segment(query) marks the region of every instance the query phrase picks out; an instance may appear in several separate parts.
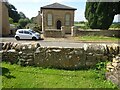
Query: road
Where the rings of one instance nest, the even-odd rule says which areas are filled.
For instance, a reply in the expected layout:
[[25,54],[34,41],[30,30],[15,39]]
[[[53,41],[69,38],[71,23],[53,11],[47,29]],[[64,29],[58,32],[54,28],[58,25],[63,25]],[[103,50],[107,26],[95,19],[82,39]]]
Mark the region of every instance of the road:
[[90,42],[76,41],[69,40],[63,39],[58,39],[60,38],[55,39],[51,38],[53,39],[47,39],[34,41],[32,40],[21,40],[17,41],[15,38],[11,37],[7,38],[6,37],[4,38],[0,38],[0,41],[3,42],[8,42],[23,43],[37,43],[35,42],[40,43],[41,46],[46,47],[62,47],[66,48],[64,47],[69,48],[78,48],[82,47],[86,44],[92,44],[90,45],[101,44],[108,44],[106,45],[115,44],[120,44],[117,42]]

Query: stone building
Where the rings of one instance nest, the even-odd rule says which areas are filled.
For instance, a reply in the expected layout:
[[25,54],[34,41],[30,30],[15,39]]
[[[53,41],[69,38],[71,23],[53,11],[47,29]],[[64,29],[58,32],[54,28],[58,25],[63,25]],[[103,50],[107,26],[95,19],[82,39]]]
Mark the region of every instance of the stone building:
[[2,33],[2,2],[0,0],[0,36]]
[[33,17],[33,23],[37,24],[41,26],[42,26],[42,17],[40,11],[38,11],[38,15],[35,17]]
[[8,2],[5,0],[0,0],[0,36],[8,36],[10,33],[10,26],[9,22],[8,9],[5,4],[5,2]]
[[58,31],[62,29],[61,28],[63,25],[66,29],[65,28],[65,33],[70,33],[71,31],[71,27],[74,26],[74,13],[76,9],[77,8],[74,8],[64,5],[58,3],[54,3],[46,6],[41,7],[42,22],[42,28],[43,34],[45,31],[56,30]]

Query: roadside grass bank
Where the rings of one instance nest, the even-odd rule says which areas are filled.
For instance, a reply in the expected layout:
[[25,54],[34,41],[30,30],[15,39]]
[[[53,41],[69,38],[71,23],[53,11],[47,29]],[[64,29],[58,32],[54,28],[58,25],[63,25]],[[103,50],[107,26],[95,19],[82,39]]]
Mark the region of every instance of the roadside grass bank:
[[101,67],[101,64],[98,64],[96,69],[75,70],[69,71],[71,70],[65,70],[53,69],[37,67],[30,67],[32,66],[22,67],[21,66],[14,64],[12,65],[8,63],[4,62],[2,62],[2,88],[117,88],[116,85],[113,84],[109,81],[105,80],[105,77],[104,68]]
[[99,36],[78,36],[73,38],[78,41],[116,41],[116,42],[120,40],[120,38],[112,37]]

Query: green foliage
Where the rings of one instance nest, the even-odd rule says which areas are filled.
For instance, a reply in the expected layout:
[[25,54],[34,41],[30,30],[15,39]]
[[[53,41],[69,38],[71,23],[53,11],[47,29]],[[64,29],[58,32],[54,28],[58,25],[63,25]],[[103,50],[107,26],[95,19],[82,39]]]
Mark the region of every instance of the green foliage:
[[97,36],[93,35],[88,35],[84,36],[80,36],[76,37],[77,40],[82,41],[117,41],[117,43],[120,39],[120,38],[112,37],[99,36],[95,35]]
[[[18,14],[18,12],[14,5],[11,4],[7,2],[5,3],[8,9],[8,14],[9,12],[10,21],[9,19],[10,23],[14,24],[13,23],[18,23],[20,21],[18,20],[22,21],[19,19],[25,19],[24,22],[26,22],[28,20],[24,13],[23,12],[19,12]],[[13,22],[12,21],[13,19]],[[23,24],[23,26],[24,26],[24,25]]]
[[34,25],[33,30],[38,31],[36,32],[42,31],[42,26],[35,24],[35,27]]
[[13,19],[11,18],[9,18],[9,23],[12,24],[13,24]]
[[86,5],[85,16],[88,21],[88,23],[90,27],[90,28],[95,29],[109,29],[109,28],[113,21],[115,15],[120,13],[118,9],[119,5],[120,7],[120,2],[111,2],[113,3],[109,2],[86,2]]
[[88,22],[81,21],[79,22],[75,22],[74,25],[79,29],[85,29],[83,30],[87,29],[90,29],[90,26],[89,28]]
[[20,19],[18,23],[19,23],[22,28],[26,28],[24,27],[29,23],[30,23],[29,19],[27,18],[25,19]]
[[23,19],[27,18],[23,12],[19,12],[20,18]]
[[120,23],[115,23],[111,25],[110,28],[120,28]]
[[14,24],[16,27],[20,25],[18,23],[14,23]]
[[26,28],[30,28],[35,31],[41,33],[42,29],[42,26],[36,24],[30,23],[29,22],[26,26]]
[[23,67],[16,65],[11,65],[7,63],[3,62],[2,63],[2,67],[4,74],[3,72],[2,79],[2,87],[5,88],[116,88],[116,86],[110,82],[102,78],[104,76],[100,74],[100,76],[98,76],[99,72],[96,72],[98,71],[93,69],[85,70],[80,70],[74,71],[64,70],[50,69],[46,68],[46,69],[39,67]]
[[106,68],[106,66],[107,62],[100,62],[96,64],[96,70],[102,70]]
[[19,21],[20,17],[20,16],[17,10],[14,5],[11,4],[7,2],[5,2],[6,5],[8,9],[9,17],[13,19],[13,23],[14,21],[15,23]]
[[74,24],[85,24],[85,21],[75,21]]
[[97,78],[100,78],[105,79],[106,67],[107,62],[100,62],[98,63],[97,63],[95,68],[97,75],[98,73]]

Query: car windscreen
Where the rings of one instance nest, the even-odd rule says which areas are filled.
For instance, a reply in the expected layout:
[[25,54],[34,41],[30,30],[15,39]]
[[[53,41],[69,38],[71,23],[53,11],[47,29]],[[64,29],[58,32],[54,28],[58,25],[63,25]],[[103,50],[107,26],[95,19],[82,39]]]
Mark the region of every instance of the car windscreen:
[[35,31],[31,30],[30,31],[30,32],[35,33],[37,33]]

